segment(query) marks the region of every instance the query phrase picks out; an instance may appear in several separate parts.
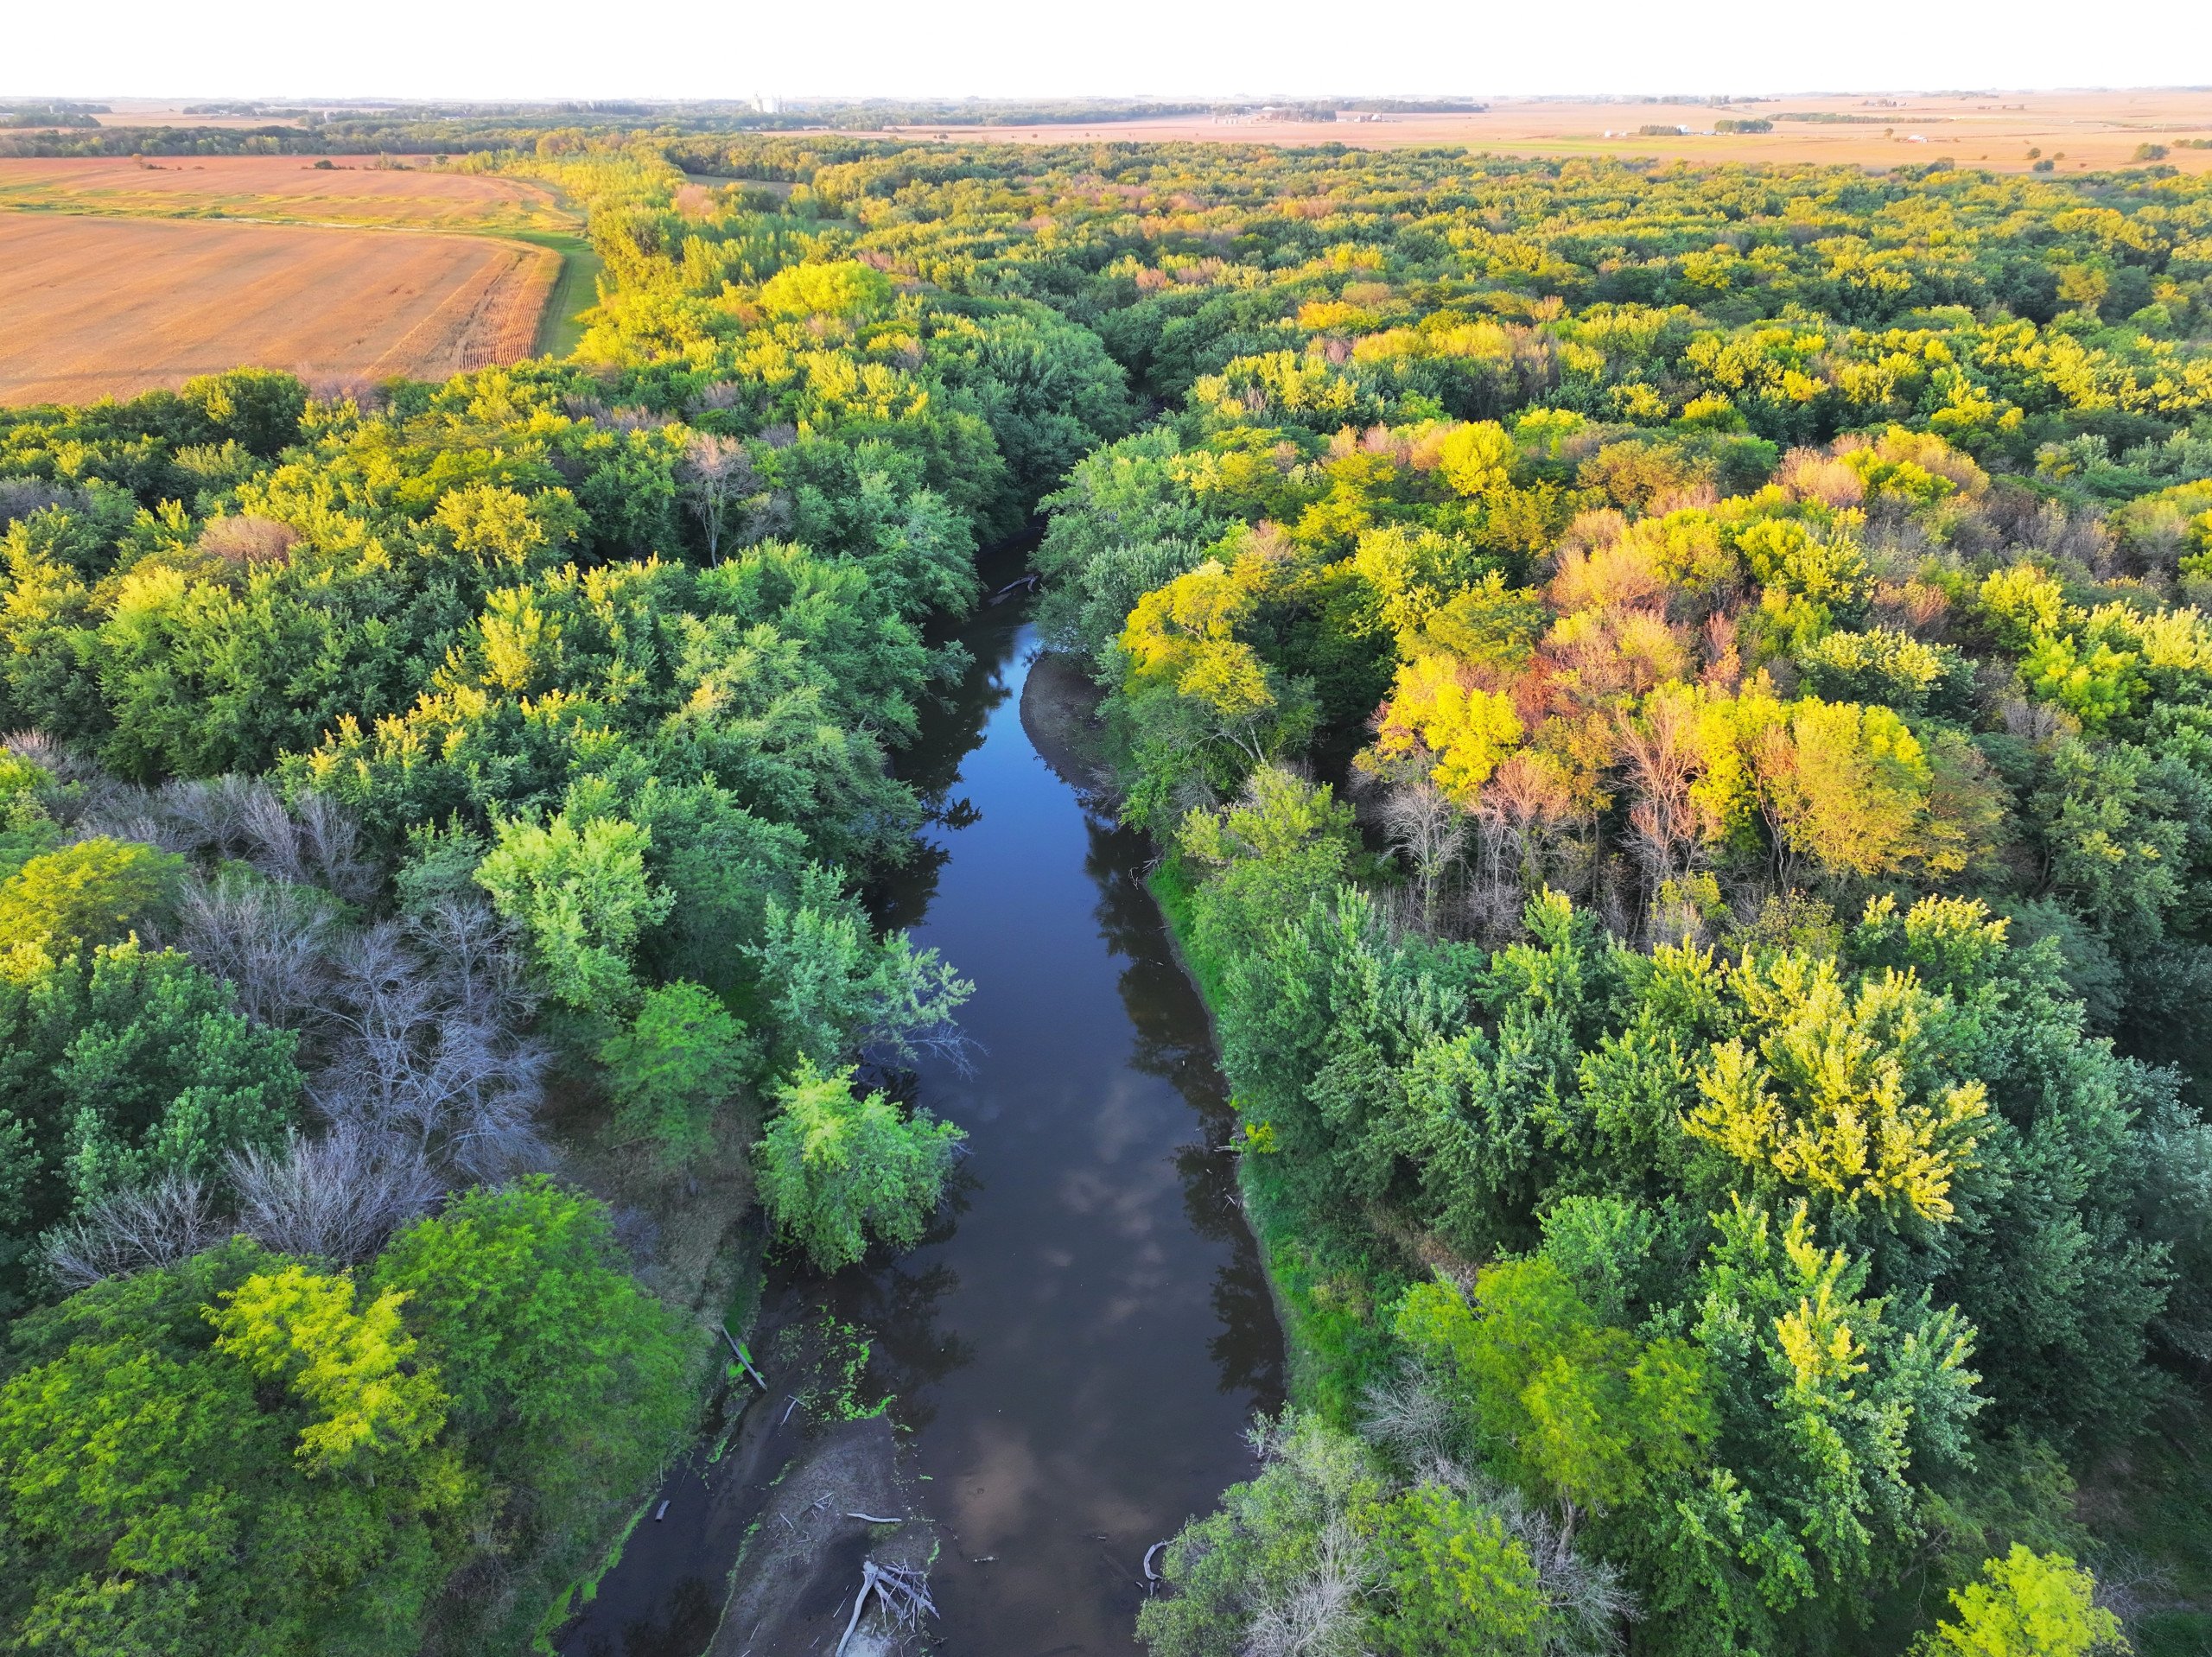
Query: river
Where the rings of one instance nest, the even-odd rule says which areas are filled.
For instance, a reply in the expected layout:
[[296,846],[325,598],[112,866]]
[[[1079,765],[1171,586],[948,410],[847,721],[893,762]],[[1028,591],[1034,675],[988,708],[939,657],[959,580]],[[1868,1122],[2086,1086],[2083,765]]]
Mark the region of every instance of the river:
[[[1255,1246],[1236,1206],[1228,1107],[1201,1002],[1174,961],[1143,877],[1151,847],[1099,817],[1037,754],[1019,715],[1034,637],[1018,600],[982,611],[962,633],[975,664],[900,765],[939,805],[925,856],[876,894],[880,912],[943,954],[976,985],[962,1021],[978,1046],[967,1070],[931,1063],[918,1079],[918,1101],[968,1131],[968,1150],[950,1208],[924,1246],[902,1257],[779,1286],[859,1327],[872,1341],[870,1383],[889,1395],[918,1501],[945,1539],[931,1581],[942,1647],[966,1657],[1058,1657],[1129,1652],[1144,1553],[1253,1470],[1242,1429],[1281,1400],[1282,1346]],[[671,1481],[667,1519],[641,1527],[588,1611],[558,1642],[567,1657],[694,1657],[705,1647],[742,1531],[696,1466]]]

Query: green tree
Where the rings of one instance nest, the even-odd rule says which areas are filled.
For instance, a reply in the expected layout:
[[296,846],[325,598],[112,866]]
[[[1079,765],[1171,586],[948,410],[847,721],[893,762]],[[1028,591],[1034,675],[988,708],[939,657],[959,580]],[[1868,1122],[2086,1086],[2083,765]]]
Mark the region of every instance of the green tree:
[[852,1070],[825,1075],[804,1059],[777,1094],[779,1109],[754,1149],[754,1165],[764,1205],[779,1229],[799,1244],[817,1270],[831,1273],[861,1259],[871,1240],[905,1249],[916,1244],[936,1211],[963,1131],[919,1109],[908,1117],[880,1092],[855,1097]]
[[1603,1510],[1635,1500],[1653,1482],[1693,1467],[1716,1430],[1715,1406],[1703,1356],[1689,1343],[1671,1336],[1643,1342],[1627,1330],[1601,1324],[1556,1263],[1541,1256],[1492,1266],[1480,1273],[1472,1304],[1454,1287],[1440,1282],[1417,1286],[1407,1296],[1395,1318],[1399,1336],[1441,1374],[1501,1463],[1524,1488],[1575,1507]]
[[32,858],[50,850],[60,831],[40,798],[41,790],[50,784],[49,774],[37,765],[0,750],[0,884],[8,881]]
[[257,454],[270,456],[297,440],[307,400],[306,388],[292,375],[262,369],[243,368],[187,380],[179,395],[182,402],[195,409],[219,440],[233,439]]
[[1220,1511],[1187,1524],[1163,1552],[1160,1570],[1171,1592],[1146,1601],[1138,1615],[1138,1635],[1156,1657],[1237,1657],[1264,1624],[1281,1635],[1290,1612],[1302,1602],[1308,1612],[1295,1630],[1315,1657],[1352,1657],[1367,1648],[1371,1626],[1365,1591],[1376,1584],[1380,1561],[1357,1525],[1387,1494],[1388,1485],[1363,1444],[1313,1418],[1287,1410],[1280,1424],[1256,1425],[1251,1438],[1263,1461],[1259,1475],[1224,1492]]
[[1779,1228],[1764,1209],[1738,1202],[1715,1218],[1716,1239],[1702,1266],[1693,1335],[1712,1378],[1725,1468],[1688,1495],[1664,1526],[1680,1551],[1671,1563],[1655,1565],[1718,1584],[1748,1571],[1753,1592],[1723,1594],[1720,1602],[1752,1636],[1768,1618],[1804,1609],[1815,1625],[1854,1620],[1851,1599],[1899,1568],[1919,1537],[1925,1481],[1963,1466],[1971,1454],[1968,1425],[1983,1404],[1968,1366],[1974,1333],[1956,1311],[1866,1295],[1869,1261],[1818,1244],[1802,1204]]
[[1193,809],[1183,821],[1176,842],[1178,851],[1206,873],[1197,904],[1196,942],[1210,959],[1223,960],[1249,951],[1274,927],[1302,913],[1313,898],[1333,891],[1356,852],[1351,809],[1337,803],[1328,784],[1314,784],[1281,766],[1256,768],[1235,801],[1216,810]]
[[576,825],[564,810],[543,825],[515,818],[496,824],[497,840],[474,876],[503,916],[520,926],[530,941],[532,961],[551,994],[574,1009],[609,1013],[625,1007],[637,994],[632,959],[641,931],[665,916],[674,898],[651,881],[645,860],[652,839],[648,831],[618,817],[597,817]]
[[1940,1222],[1953,1214],[1948,1191],[1961,1170],[1973,1165],[1978,1127],[1988,1114],[1987,1089],[1979,1079],[1951,1080],[1939,1056],[1948,1008],[1908,974],[1888,972],[1847,987],[1834,964],[1790,952],[1761,963],[1748,955],[1730,978],[1757,1048],[1734,1038],[1713,1046],[1696,1073],[1700,1101],[1682,1120],[1685,1129],[1752,1170],[1755,1184],[1777,1180],[1855,1214],[1865,1208],[1895,1222],[1908,1216]]
[[804,872],[791,904],[772,896],[765,907],[761,942],[747,947],[767,1015],[762,1020],[775,1070],[802,1060],[820,1070],[865,1051],[887,1062],[912,1064],[925,1051],[958,1051],[959,1038],[954,1015],[974,988],[932,949],[916,950],[904,931],[876,939],[860,905],[842,891],[842,872],[814,867]]
[[[321,1278],[240,1241],[171,1267],[101,1283],[19,1324],[0,1397],[0,1520],[10,1540],[10,1568],[0,1575],[0,1628],[18,1649],[194,1657],[310,1657],[310,1654],[402,1654],[417,1649],[427,1603],[460,1557],[479,1493],[454,1450],[431,1438],[442,1401],[429,1375],[404,1368],[410,1343],[385,1315],[355,1313],[350,1282]],[[211,1322],[235,1324],[245,1345],[293,1381],[270,1387],[220,1338]]]
[[323,1276],[296,1265],[256,1274],[225,1294],[207,1316],[217,1330],[217,1349],[238,1360],[259,1380],[281,1382],[314,1413],[300,1434],[299,1455],[312,1473],[331,1472],[358,1467],[365,1458],[422,1450],[443,1425],[446,1401],[435,1373],[414,1365],[417,1343],[401,1325],[399,1309],[404,1295],[389,1290],[360,1306],[351,1278]]
[[231,1152],[276,1146],[297,1118],[302,1092],[294,1034],[255,1025],[236,1010],[226,988],[175,952],[147,953],[132,940],[57,962],[41,955],[17,954],[14,970],[0,972],[0,1176],[6,1211],[0,1211],[0,1233],[17,1245],[113,1190],[154,1183],[170,1172],[219,1178]]
[[758,1054],[743,1025],[713,994],[695,984],[677,982],[647,990],[631,1024],[602,1044],[599,1052],[616,1106],[612,1126],[618,1142],[645,1144],[664,1171],[675,1171],[692,1164],[712,1146],[714,1116],[734,1100],[758,1063]]
[[1380,1650],[1414,1657],[1445,1652],[1478,1652],[1500,1657],[1537,1657],[1548,1649],[1551,1619],[1535,1568],[1522,1542],[1508,1534],[1501,1521],[1435,1485],[1424,1485],[1395,1498],[1382,1509],[1376,1536],[1386,1563],[1383,1579],[1393,1602],[1376,1622]]
[[593,1524],[632,1500],[672,1446],[691,1409],[684,1380],[687,1339],[679,1320],[632,1278],[603,1204],[533,1177],[508,1188],[474,1190],[399,1233],[374,1265],[368,1286],[380,1298],[396,1295],[449,1399],[448,1420],[466,1437],[473,1458],[512,1494],[504,1519],[519,1547],[550,1549],[554,1571],[579,1563],[596,1546]]

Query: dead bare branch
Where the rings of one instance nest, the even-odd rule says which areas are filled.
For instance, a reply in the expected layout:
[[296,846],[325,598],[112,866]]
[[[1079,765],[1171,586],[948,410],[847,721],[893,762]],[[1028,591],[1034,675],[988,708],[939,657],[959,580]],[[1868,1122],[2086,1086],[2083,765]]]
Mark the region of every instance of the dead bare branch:
[[80,1217],[48,1233],[41,1241],[47,1267],[58,1286],[71,1292],[109,1277],[125,1276],[189,1257],[222,1240],[231,1230],[203,1183],[180,1171],[146,1188],[114,1192],[95,1203]]
[[232,875],[188,882],[180,903],[182,946],[206,970],[230,983],[240,1010],[258,1022],[302,1031],[312,1038],[322,1021],[333,929],[329,910],[296,889]]
[[317,1140],[297,1136],[277,1155],[254,1150],[231,1158],[228,1171],[240,1199],[240,1228],[276,1251],[350,1265],[371,1258],[399,1226],[429,1208],[440,1188],[418,1147],[389,1139],[372,1139],[354,1124],[346,1122]]
[[914,1567],[867,1559],[862,1564],[862,1581],[836,1652],[842,1657],[873,1595],[886,1622],[895,1627],[918,1631],[923,1616],[939,1615],[927,1591],[926,1572]]

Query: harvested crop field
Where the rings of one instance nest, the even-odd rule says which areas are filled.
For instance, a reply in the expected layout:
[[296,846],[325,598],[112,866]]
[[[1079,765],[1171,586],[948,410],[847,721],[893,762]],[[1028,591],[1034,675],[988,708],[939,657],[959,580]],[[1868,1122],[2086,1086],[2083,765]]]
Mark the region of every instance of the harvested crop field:
[[[1539,156],[1612,156],[1708,163],[1728,161],[1886,167],[1947,156],[1961,165],[2024,172],[2043,159],[2063,173],[2120,168],[2134,163],[2143,145],[2164,146],[2164,163],[2190,173],[2212,169],[2212,149],[2194,147],[2212,135],[2212,89],[2164,91],[1910,93],[1656,103],[1532,98],[1498,99],[1479,112],[1368,114],[1343,111],[1336,122],[1197,117],[1021,127],[910,127],[898,130],[899,138],[985,143],[1190,142],[1299,145],[1337,143],[1362,148],[1454,146],[1478,153]],[[1770,121],[1766,132],[1716,131],[1717,121]]]
[[578,222],[545,184],[506,176],[434,171],[423,157],[391,165],[373,156],[189,156],[0,158],[0,206],[137,217],[212,218],[480,232],[575,231]]
[[529,355],[561,261],[552,251],[477,237],[0,213],[0,403],[80,402],[177,384],[192,376],[248,365],[284,370],[316,380],[373,380],[403,374],[431,378]]

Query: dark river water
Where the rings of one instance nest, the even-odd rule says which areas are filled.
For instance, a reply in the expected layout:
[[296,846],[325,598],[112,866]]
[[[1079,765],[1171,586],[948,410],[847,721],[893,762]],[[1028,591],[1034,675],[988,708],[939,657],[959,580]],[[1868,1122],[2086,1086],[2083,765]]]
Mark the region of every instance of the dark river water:
[[[873,1341],[870,1383],[887,1392],[917,1474],[918,1504],[945,1533],[932,1581],[943,1648],[964,1657],[1060,1657],[1130,1651],[1143,1554],[1253,1469],[1242,1429],[1281,1400],[1281,1343],[1253,1242],[1236,1204],[1232,1158],[1218,1153],[1230,1121],[1201,1004],[1172,956],[1143,877],[1151,848],[1099,818],[1042,762],[1024,732],[1018,708],[1034,638],[1016,602],[983,612],[963,633],[976,664],[900,768],[941,804],[926,856],[876,894],[880,914],[943,953],[976,987],[962,1021],[978,1045],[968,1072],[934,1063],[919,1076],[918,1100],[969,1134],[954,1201],[928,1242],[897,1260],[780,1287],[861,1327]],[[693,1476],[663,1523],[643,1525],[588,1616],[559,1641],[564,1653],[695,1654],[703,1647],[742,1532],[713,1519],[710,1496]]]

